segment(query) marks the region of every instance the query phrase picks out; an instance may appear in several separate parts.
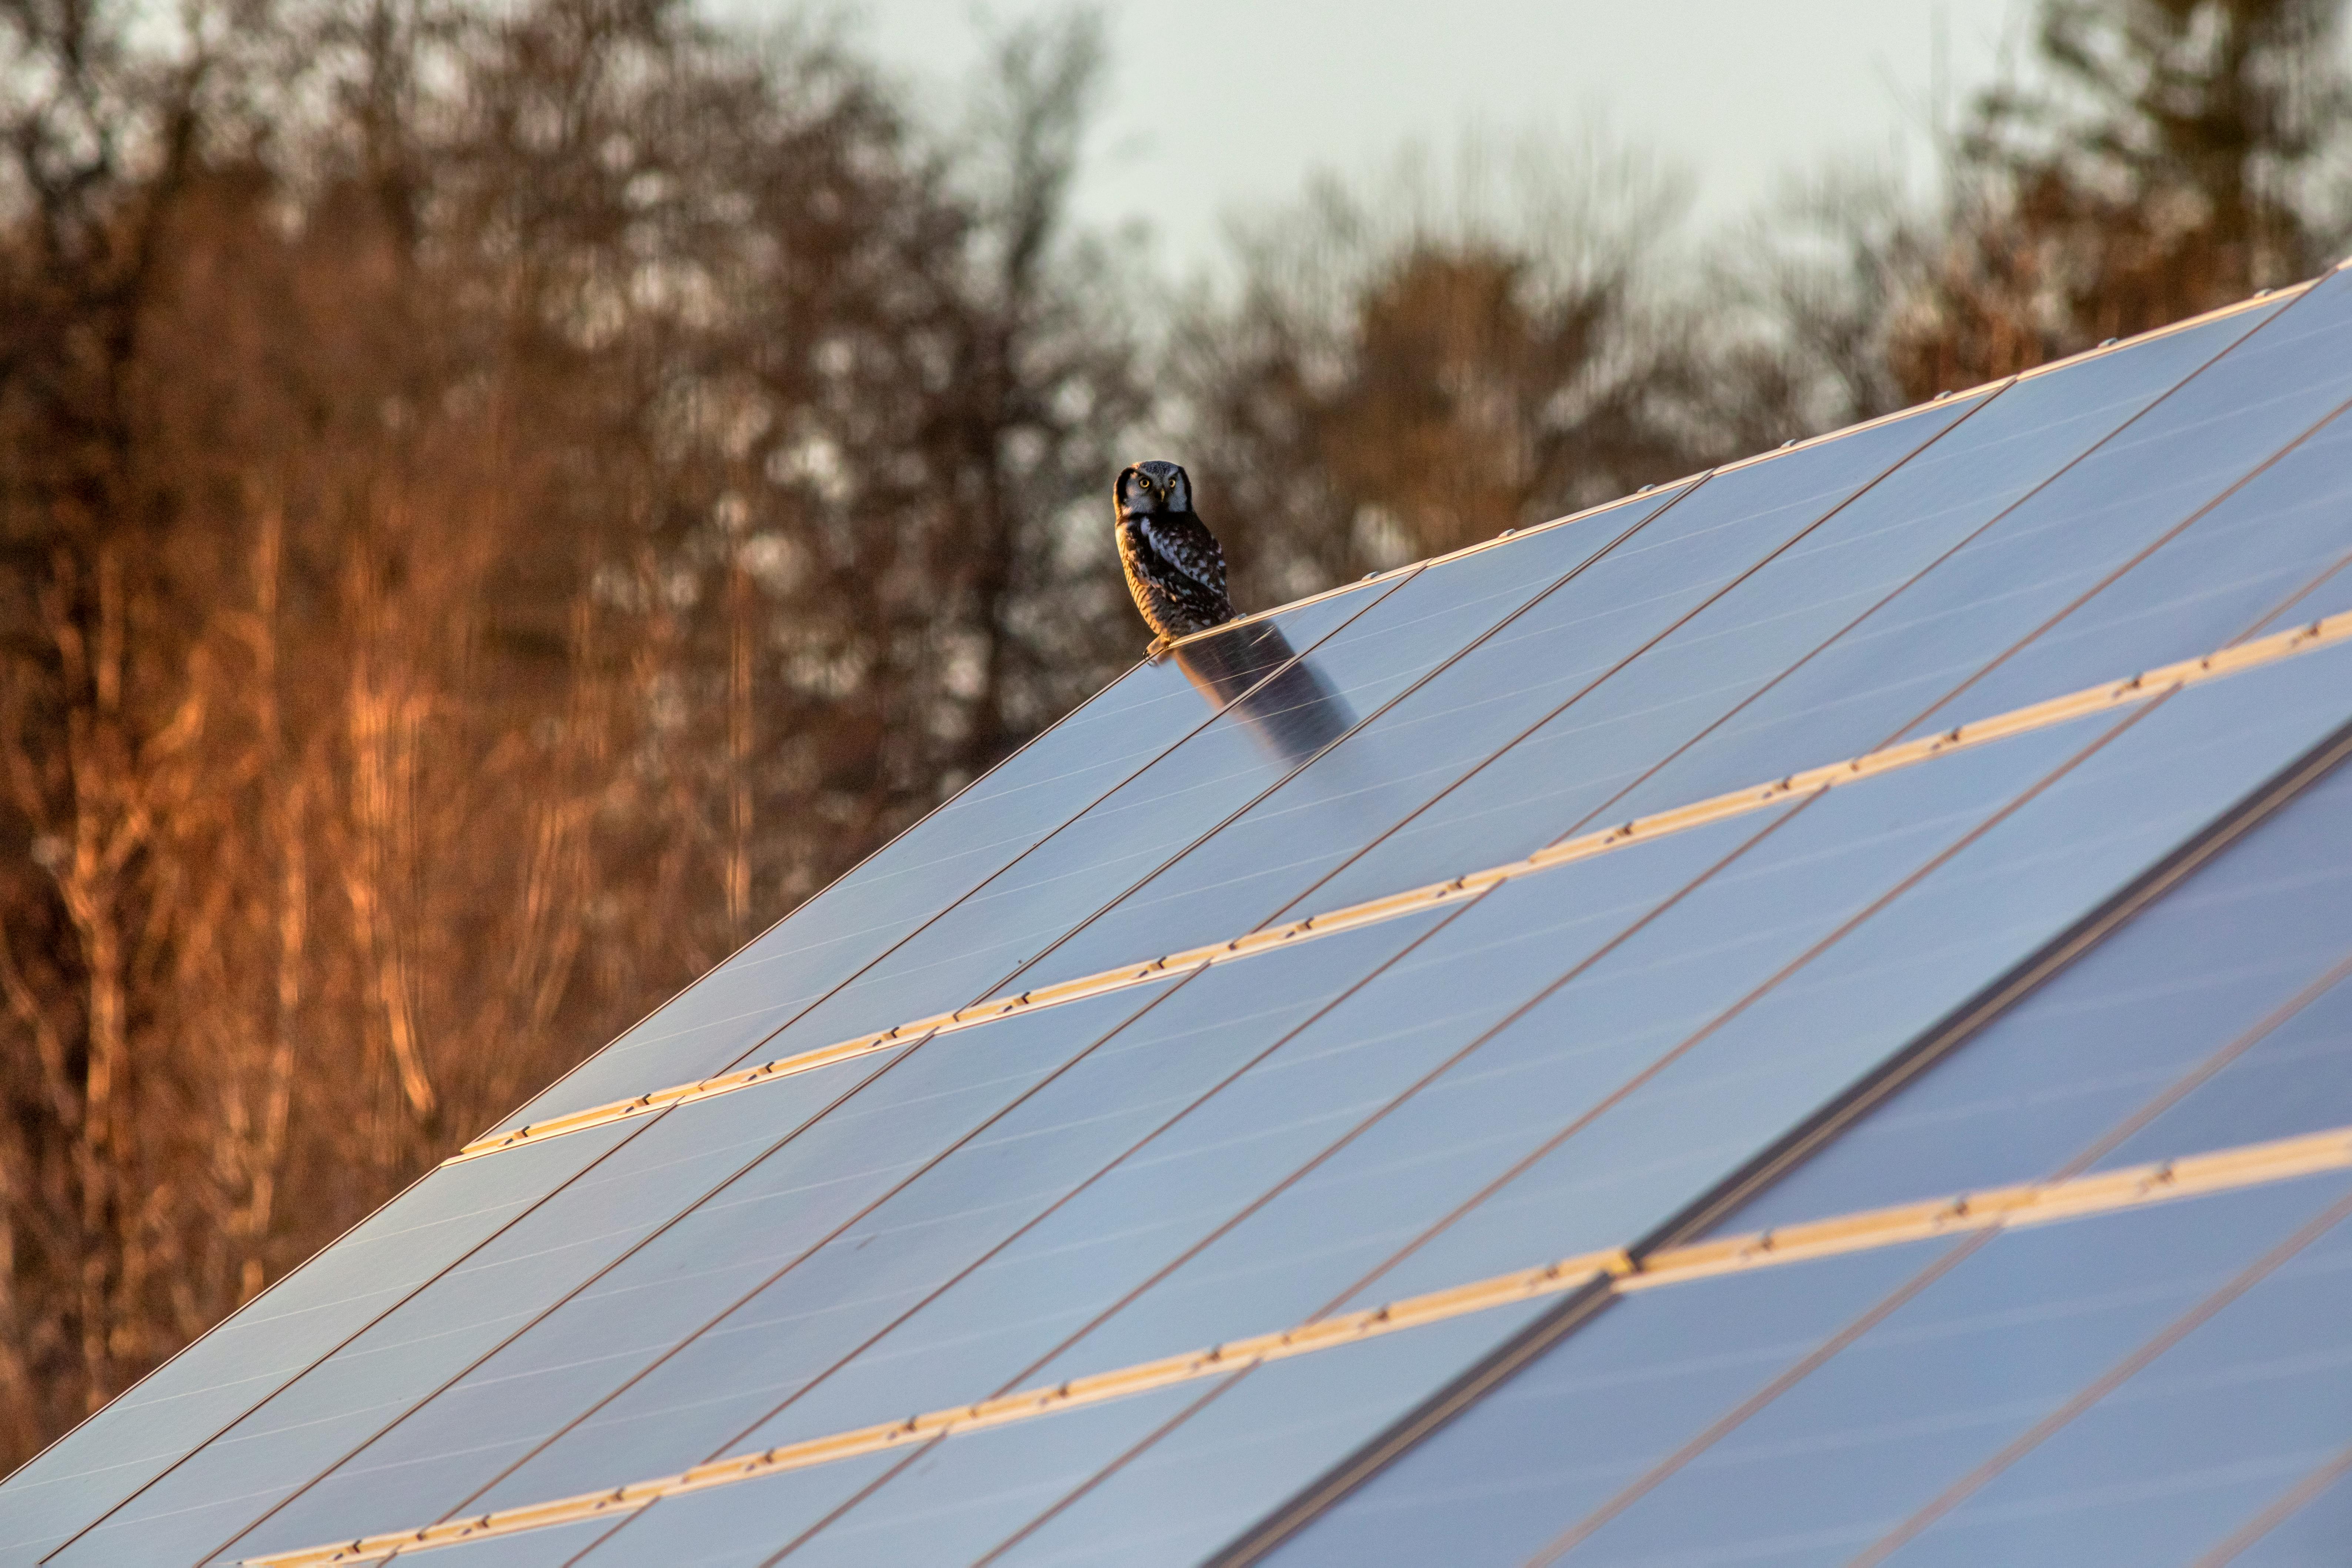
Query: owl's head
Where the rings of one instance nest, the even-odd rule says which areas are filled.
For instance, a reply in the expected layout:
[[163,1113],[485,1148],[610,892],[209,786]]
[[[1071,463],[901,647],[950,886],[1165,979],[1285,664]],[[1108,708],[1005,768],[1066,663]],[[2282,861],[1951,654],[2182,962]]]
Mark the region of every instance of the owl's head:
[[1189,479],[1184,469],[1175,463],[1155,459],[1132,464],[1121,472],[1115,486],[1115,501],[1120,516],[1146,515],[1163,512],[1184,512],[1192,510]]

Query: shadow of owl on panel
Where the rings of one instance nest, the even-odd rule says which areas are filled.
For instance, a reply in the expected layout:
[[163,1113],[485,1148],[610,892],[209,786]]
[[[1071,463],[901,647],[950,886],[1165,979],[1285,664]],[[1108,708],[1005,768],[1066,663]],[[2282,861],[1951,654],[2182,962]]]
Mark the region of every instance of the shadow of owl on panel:
[[1228,636],[1180,645],[1178,640],[1234,619],[1221,546],[1193,510],[1191,481],[1183,468],[1165,460],[1146,460],[1124,468],[1115,484],[1116,531],[1121,567],[1139,613],[1157,636],[1146,656],[1155,662],[1171,657],[1213,710],[1230,708],[1254,737],[1289,764],[1301,763],[1344,733],[1355,720],[1347,704],[1312,666],[1297,656],[1279,627],[1264,620]]

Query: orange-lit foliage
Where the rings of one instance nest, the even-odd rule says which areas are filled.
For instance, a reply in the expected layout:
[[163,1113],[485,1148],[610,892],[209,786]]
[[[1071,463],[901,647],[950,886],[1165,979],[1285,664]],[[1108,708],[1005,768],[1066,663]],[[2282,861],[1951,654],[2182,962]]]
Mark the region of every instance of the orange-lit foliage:
[[1141,647],[1108,550],[1104,489],[1148,416],[1173,436],[1250,608],[1568,510],[1812,428],[2151,326],[2313,269],[2329,232],[2306,185],[2347,120],[2322,0],[2053,0],[2042,43],[2051,92],[1990,98],[1958,152],[1954,199],[1934,222],[1874,210],[1763,284],[1738,321],[1694,310],[1672,286],[1663,188],[1624,166],[1569,168],[1540,148],[1524,214],[1319,188],[1244,245],[1238,285],[1179,310],[1153,384],[1132,328],[1153,297],[1060,227],[1098,42],[1079,24],[1007,36],[951,156],[908,120],[869,70],[820,34],[755,47],[660,0],[198,0],[132,28],[96,0],[0,0],[0,1463],[30,1452],[1057,715]]
[[2326,264],[2341,235],[2315,214],[2310,183],[2341,153],[2347,101],[2336,52],[2342,0],[2053,0],[2039,18],[2039,85],[1987,94],[1958,146],[1955,210],[1941,241],[1923,246],[1924,263],[1894,322],[1888,352],[1902,389],[1912,399],[2007,374],[2115,337],[2132,335],[2309,275]]
[[200,41],[143,55],[92,6],[0,6],[13,56],[0,82],[14,152],[0,174],[0,1459],[30,1452],[1027,735],[1131,649],[1107,573],[1055,532],[1082,476],[1088,501],[1133,397],[1130,351],[1085,317],[1086,284],[1054,234],[1091,40],[1081,29],[1015,35],[1003,51],[982,151],[951,169],[916,138],[860,68],[818,40],[753,55],[653,0],[557,0],[497,12],[384,5],[207,14]]

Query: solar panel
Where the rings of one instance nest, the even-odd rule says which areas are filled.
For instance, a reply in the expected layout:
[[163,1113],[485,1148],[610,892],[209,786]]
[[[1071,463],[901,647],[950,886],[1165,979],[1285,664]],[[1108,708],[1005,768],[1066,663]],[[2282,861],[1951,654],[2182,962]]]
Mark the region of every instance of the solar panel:
[[[2343,445],[2352,438],[2352,278],[2294,291],[1224,628],[1131,672],[0,1489],[0,1536],[55,1564],[445,1561],[456,1568],[563,1563],[1192,1562],[1237,1541],[1286,1560],[1455,1561],[1474,1518],[1497,1557],[1721,1551],[2000,1554],[2044,1513],[2087,1540],[2120,1519],[2133,1400],[2221,1436],[2284,1394],[2238,1321],[2286,1345],[2341,1271],[2322,1216],[2352,1183],[2341,1073],[2333,914],[2352,889],[2327,855],[2352,786],[2324,772],[2352,714]],[[2242,1464],[2184,1445],[2168,1494],[2218,1542],[2259,1516],[2278,1542],[2341,1503],[2330,1382],[2315,1372]],[[2023,1316],[2016,1398],[1948,1388],[1984,1322]],[[1969,1191],[1978,1218],[1901,1208]],[[1858,1453],[1852,1475],[1795,1456]]]
[[2284,1568],[2326,1563],[2346,1539],[2352,1538],[2352,1447],[2337,1449],[2245,1522],[2233,1536],[2216,1545],[2208,1554],[2214,1563],[2228,1563],[2242,1568]]
[[[936,1544],[948,1546],[950,1560],[978,1561],[995,1552],[1023,1563],[1197,1561],[1375,1431],[1403,1414],[1419,1392],[1459,1372],[1503,1329],[1536,1313],[1525,1304],[1472,1322],[1461,1320],[1267,1364],[1223,1379],[1172,1388],[1151,1407],[1157,1422],[1138,1421],[1076,1451],[1076,1462],[1056,1474],[1021,1470],[1021,1485],[998,1487],[985,1527],[944,1542],[921,1523],[921,1511],[938,1498],[944,1477],[912,1467],[816,1538],[818,1562],[868,1563],[895,1556],[922,1559]],[[1008,1433],[974,1435],[975,1456],[981,1444]]]
[[[2084,1353],[2074,1375],[2097,1371],[2061,1405],[1884,1534],[1885,1560],[1906,1563],[2140,1563],[2204,1553],[2224,1538],[2224,1527],[2273,1502],[2315,1463],[2340,1452],[2352,1406],[2352,1363],[2341,1331],[2352,1297],[2352,1229],[2338,1222],[2308,1239],[2291,1232],[2257,1256],[2253,1247],[2271,1240],[2271,1218],[2329,1190],[2323,1177],[2237,1198],[2201,1200],[2164,1215],[2157,1245],[2179,1248],[2160,1283],[2212,1282],[2223,1249],[2206,1252],[2204,1224],[2245,1228],[2227,1237],[2246,1265],[2122,1354]],[[2103,1249],[2075,1260],[2077,1301],[2104,1303],[2137,1282],[2136,1238],[2102,1237],[2086,1226],[2084,1241]],[[2010,1310],[2025,1310],[2034,1296],[2021,1290]]]
[[[2352,1123],[2343,981],[2352,974],[2352,892],[2339,849],[2352,818],[2352,769],[2337,768],[2168,873],[2125,924],[1759,1196],[1712,1226],[1717,1237],[1767,1232],[1887,1205],[2191,1157]],[[1994,1500],[1937,1529],[1896,1561],[2159,1562],[2192,1524],[2214,1539],[2351,1437],[2352,1388],[2332,1381],[2342,1303],[2318,1300],[2351,1254],[2339,1236],[2260,1293],[2259,1325],[2208,1331],[2184,1346],[2151,1394],[2121,1400],[2026,1464],[1997,1496],[2033,1493],[2007,1515]],[[1791,1292],[1810,1310],[1842,1286],[1853,1264],[1841,1258],[1754,1278],[1761,1296],[1701,1306],[1725,1288],[1702,1282],[1636,1296],[1530,1365],[1271,1558],[1277,1563],[1320,1561],[1364,1548],[1369,1531],[1464,1532],[1474,1507],[1503,1561],[1517,1562],[1596,1511],[1636,1479],[1559,1446],[1613,1378],[1631,1384],[1612,1412],[1674,1402],[1646,1386],[1696,1360],[1711,1370],[1688,1426],[1731,1418],[1748,1398],[1722,1319],[1775,1332]],[[1960,1382],[1999,1380],[2043,1361],[2085,1380],[2102,1365],[2076,1345],[1969,1349]],[[2060,1226],[2058,1261],[2126,1295],[2130,1285],[2085,1235]],[[1654,1342],[1624,1338],[1688,1290],[1687,1310],[1710,1313],[1707,1326],[1680,1321]],[[1946,1394],[1902,1384],[1894,1402],[1930,1426],[1957,1403]],[[2038,1322],[2032,1290],[2001,1284],[1987,1289],[2012,1324]],[[1804,1331],[1826,1345],[1862,1305],[1842,1296],[1830,1318],[1806,1317]],[[1753,1513],[1708,1471],[1708,1510],[1731,1509],[1745,1539]],[[1803,1550],[1848,1556],[1865,1542],[1809,1534]],[[2175,1238],[2157,1242],[2154,1268],[2193,1254]],[[1832,1503],[1809,1495],[1797,1511],[1816,1523],[1835,1516]],[[2187,1520],[2144,1507],[2158,1497],[2189,1500]],[[1979,1460],[1951,1459],[1944,1482],[1958,1482]],[[2149,1410],[2168,1397],[2180,1414],[2158,1421]],[[1772,1561],[1769,1531],[1759,1531],[1758,1555]],[[1613,1552],[1596,1528],[1590,1552]],[[1873,1472],[1857,1488],[1893,1485]]]
[[[812,1004],[858,973],[952,903],[1001,873],[1096,801],[1142,775],[1214,721],[1180,665],[1141,664],[1037,740],[786,918],[509,1119],[523,1123],[723,1068]],[[1256,624],[1210,634],[1202,653],[1243,688],[1278,670],[1277,656],[1312,649],[1398,585],[1398,579],[1319,599],[1269,617],[1276,639]]]
[[2045,1177],[2090,1149],[2088,1170],[2138,1163],[2352,1123],[2352,869],[2341,849],[2352,837],[2352,769],[2338,769],[2189,868],[2147,909],[1775,1184],[1717,1223],[1719,1232],[1755,1230],[1875,1205]]
[[[1392,1120],[1383,1147],[1411,1147],[1417,1171],[1446,1162],[1461,1184],[1422,1230],[1388,1242],[1397,1259],[1363,1288],[1404,1294],[1527,1262],[1530,1235],[1559,1237],[1559,1253],[1639,1238],[1843,1086],[2077,918],[2128,876],[2292,758],[2317,715],[2352,717],[2341,683],[2352,662],[2320,664],[2275,673],[2310,682],[2303,713],[2281,679],[2276,708],[2213,688],[2186,692],[2119,731],[2065,726],[1818,799],[1728,868],[1515,1024],[1459,1094],[1430,1099],[1419,1116]],[[1502,1076],[1517,1063],[1561,1064],[1564,1096],[1539,1095]],[[1543,879],[1520,885],[1539,899]]]
[[[1738,590],[1746,577],[1807,539],[1891,468],[1946,433],[1981,401],[1963,398],[1870,427],[1841,439],[1710,477],[1597,551],[1582,542],[1599,520],[1535,536],[1469,559],[1517,576],[1522,557],[1543,549],[1576,564],[1542,594],[1411,689],[1302,771],[1027,968],[1022,980],[1096,969],[1158,945],[1181,946],[1253,929],[1320,891],[1317,883],[1432,797],[1685,624]],[[1454,842],[1445,873],[1508,858],[1544,841],[1518,831]],[[1717,650],[1733,662],[1750,650],[1735,647]],[[1378,892],[1412,885],[1391,878]]]
[[445,1167],[417,1184],[13,1475],[0,1489],[0,1552],[41,1554],[92,1523],[398,1303],[511,1225],[550,1190],[593,1162],[625,1135],[617,1127],[528,1151],[530,1157],[495,1165]]
[[[1788,1391],[1586,1536],[1595,1555],[1611,1555],[1612,1539],[1671,1547],[1706,1528],[1688,1517],[1689,1498],[1708,1480],[1759,1542],[1783,1539],[1782,1561],[1836,1546],[1852,1555],[1896,1551],[1906,1533],[1929,1527],[1934,1510],[1962,1506],[1961,1489],[1996,1479],[1991,1467],[2017,1460],[2083,1413],[2075,1402],[2144,1395],[2147,1387],[2126,1389],[2173,1347],[2174,1336],[2226,1328],[2205,1313],[2228,1310],[2237,1290],[2277,1289],[2276,1256],[2307,1256],[2344,1215],[2352,1184],[2340,1173],[2054,1227],[2007,1231],[1918,1289]],[[2136,1555],[2107,1556],[2074,1531],[2044,1531],[2039,1548],[2011,1562],[2147,1561]]]
[[[1706,1278],[1614,1300],[1530,1359],[1454,1420],[1282,1544],[1267,1561],[1283,1564],[1402,1562],[1519,1564],[1707,1433],[1710,1425],[1765,1393],[1799,1362],[1928,1266],[1949,1258],[1954,1243],[1916,1242],[1786,1268]],[[1725,1512],[1727,1531],[1741,1526]]]
[[[1932,697],[1929,657],[1951,662],[1955,682],[1997,660],[2016,634],[1977,615],[1985,598],[2033,591],[2033,581],[1988,584],[1967,570],[1970,551],[2020,525],[2048,490],[2217,354],[2270,319],[2266,310],[2222,318],[2003,388],[1938,437],[1622,668],[1363,853],[1316,896],[1337,903],[1437,874],[1490,849],[1504,852],[1863,751],[1893,739]],[[1883,627],[1931,626],[1942,646],[1917,647],[1909,633]],[[2028,701],[2070,689],[2061,683],[2034,690]]]
[[[723,1303],[798,1250],[814,1245],[1022,1086],[1151,999],[1129,993],[1024,1018],[989,1052],[921,1054],[844,1065],[775,1086],[791,1109],[762,1093],[717,1100],[660,1121],[447,1276],[425,1289],[149,1490],[80,1547],[95,1561],[152,1554],[159,1562],[209,1553],[278,1500],[522,1331],[541,1328],[573,1356],[569,1373],[583,1380],[615,1355],[633,1357],[615,1382],[668,1344],[663,1327],[688,1334],[713,1311],[692,1295],[635,1293],[629,1312],[604,1317],[617,1336],[586,1346],[533,1321],[642,1246],[652,1249],[640,1270],[692,1280]],[[411,1470],[364,1474],[352,1502],[365,1521],[395,1528],[422,1500],[403,1484],[420,1479]],[[705,1227],[667,1223],[705,1203],[731,1248],[697,1247]],[[471,1467],[496,1462],[478,1418],[464,1437]],[[489,1430],[519,1418],[511,1387],[499,1388]]]
[[[822,1149],[788,1146],[628,1258],[345,1465],[250,1538],[254,1551],[304,1544],[348,1520],[353,1534],[520,1497],[553,1496],[712,1456],[912,1310],[945,1280],[979,1267],[1045,1211],[1310,1013],[1326,996],[1412,936],[1410,925],[1382,927],[1298,949],[1272,973],[1239,966],[1008,1022],[983,1049],[914,1051],[873,1084],[881,1093]],[[851,1172],[867,1173],[856,1207],[818,1190],[827,1173],[840,1188]],[[936,1166],[886,1164],[885,1138],[939,1158]],[[928,1125],[901,1134],[893,1126],[911,1104]]]
[[[1384,1526],[1454,1534],[1446,1562],[1513,1563],[1730,1555],[1756,1563],[1897,1562],[2123,1563],[2190,1560],[2340,1435],[2351,1375],[2336,1328],[2352,1294],[2352,1174],[2341,1172],[1946,1243],[1912,1243],[1811,1281],[1811,1262],[1780,1267],[1769,1293],[1727,1279],[1669,1336],[1653,1331],[1647,1317],[1692,1285],[1665,1284],[1612,1309],[1266,1558],[1276,1564],[1403,1560],[1368,1546]],[[1697,1394],[1641,1417],[1631,1443],[1599,1452],[1625,1401],[1596,1410],[1598,1387],[1656,1382]],[[2340,1364],[2291,1397],[2253,1386],[2273,1353]],[[2182,1507],[2182,1489],[2219,1458],[2226,1493]],[[2194,1426],[2234,1410],[2240,1420],[2192,1439]],[[1597,1359],[1613,1344],[1643,1361]],[[2148,1507],[2169,1490],[2174,1509]]]
[[[1234,712],[1212,722],[1076,817],[974,895],[942,911],[881,961],[798,1018],[778,1037],[773,1047],[814,1047],[937,1007],[960,1006],[1005,988],[1032,959],[1124,890],[1277,785],[1299,765],[1286,751],[1264,744],[1264,724]],[[1664,497],[1633,501],[1574,525],[1534,533],[1511,550],[1471,553],[1423,569],[1330,636],[1309,656],[1330,686],[1328,698],[1357,715],[1371,714],[1594,552],[1664,503]],[[1183,943],[1165,942],[1119,958],[1148,958]],[[1086,971],[1063,968],[1054,979]]]
[[[2002,710],[1969,702],[1946,719],[1942,706],[2019,644],[2060,629],[2072,604],[2218,498],[2352,393],[2352,374],[2341,355],[2352,340],[2352,277],[2339,275],[2254,326],[2239,342],[2032,493],[1742,710],[1734,720],[1644,779],[1612,812],[1653,810],[1819,761],[1864,751],[1929,725]],[[2241,415],[2245,403],[2267,404],[2273,374],[2296,385],[2315,373],[2330,378],[2272,424]],[[2081,668],[2076,680],[2035,692],[2038,698],[2163,662],[2154,650],[2114,667]],[[2340,546],[2304,568],[2313,577],[2335,563]],[[2307,331],[2288,331],[2305,306],[2319,323]],[[2258,363],[2265,374],[2250,378],[2239,374],[2241,353]]]

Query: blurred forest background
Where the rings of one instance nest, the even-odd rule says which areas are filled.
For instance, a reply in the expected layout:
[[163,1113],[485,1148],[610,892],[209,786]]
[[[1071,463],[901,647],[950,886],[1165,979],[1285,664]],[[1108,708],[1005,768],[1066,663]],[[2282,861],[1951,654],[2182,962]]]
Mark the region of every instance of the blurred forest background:
[[1685,235],[1673,174],[1603,144],[1475,144],[1353,182],[1332,177],[1236,226],[1229,277],[1181,288],[1137,271],[1114,237],[1074,232],[1065,208],[1103,41],[1085,16],[1001,35],[986,72],[945,123],[821,24],[751,38],[671,0],[0,0],[0,1468],[30,1453],[1116,674],[1144,642],[1109,553],[1106,489],[1119,462],[1152,450],[1189,462],[1245,606],[1261,606],[2200,311],[2318,272],[2346,247],[2351,120],[2336,0],[2044,0],[2015,77],[1966,110],[1929,199],[1855,172],[1824,171],[1732,234]]

